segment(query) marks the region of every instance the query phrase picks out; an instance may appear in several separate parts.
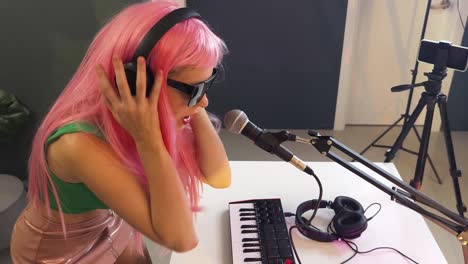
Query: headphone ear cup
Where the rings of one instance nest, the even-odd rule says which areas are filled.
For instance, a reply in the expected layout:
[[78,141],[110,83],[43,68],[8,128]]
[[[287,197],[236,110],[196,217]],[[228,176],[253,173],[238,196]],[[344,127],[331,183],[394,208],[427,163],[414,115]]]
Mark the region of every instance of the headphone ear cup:
[[364,210],[361,204],[356,200],[350,197],[344,196],[337,196],[331,206],[335,212],[336,216],[333,222],[334,227],[336,232],[340,237],[348,239],[353,239],[359,237],[363,231],[367,228],[367,219],[364,214]]
[[366,230],[368,225],[366,217],[362,214],[357,212],[349,212],[345,211],[336,216],[333,222],[334,227],[336,232],[340,237],[348,239],[353,239],[358,237]]
[[343,211],[354,212],[362,214],[364,214],[364,210],[361,204],[356,200],[350,197],[344,196],[339,196],[335,198],[335,199],[331,206],[331,207],[335,212],[335,214],[338,214]]
[[[137,67],[135,63],[134,62],[124,63],[124,69],[126,77],[130,90],[131,95],[134,96],[136,95],[136,89],[137,71]],[[153,85],[154,81],[154,77],[152,72],[149,66],[147,64],[146,66],[146,97],[148,97],[151,92]],[[117,83],[115,78],[115,84],[117,87]]]

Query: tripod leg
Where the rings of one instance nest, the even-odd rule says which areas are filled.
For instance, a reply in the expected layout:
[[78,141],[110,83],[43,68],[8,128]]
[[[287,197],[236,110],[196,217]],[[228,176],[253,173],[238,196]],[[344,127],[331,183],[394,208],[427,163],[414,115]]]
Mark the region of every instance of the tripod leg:
[[391,149],[388,150],[385,154],[386,158],[383,162],[390,162],[394,157],[396,153],[401,147],[403,143],[403,142],[411,128],[414,124],[420,114],[422,110],[426,104],[422,97],[421,98],[418,103],[418,104],[408,120],[404,125],[401,132]]
[[401,116],[401,117],[388,128],[377,138],[371,143],[362,151],[361,151],[360,155],[362,155],[369,149],[377,142],[383,137],[394,127],[404,118],[404,115]]
[[[429,154],[428,153],[427,157],[430,165],[437,179],[439,184],[442,184],[442,181],[431,159]],[[417,131],[416,127],[413,126],[413,129],[417,137],[419,142],[421,142],[421,138],[418,131]]]
[[446,99],[445,95],[442,94],[438,96],[438,103],[440,110],[442,124],[448,157],[450,168],[450,172],[453,182],[458,211],[461,216],[465,216],[462,214],[467,211],[467,209],[462,200],[461,195],[458,179],[461,175],[461,171],[457,169],[456,161],[454,151],[449,121],[447,112]]
[[426,159],[427,159],[427,155],[432,123],[434,112],[436,98],[426,93],[423,93],[421,98],[426,101],[427,105],[426,110],[427,108],[426,115],[423,129],[422,140],[420,146],[419,151],[415,174],[414,178],[410,181],[410,185],[416,189],[420,189],[424,172]]

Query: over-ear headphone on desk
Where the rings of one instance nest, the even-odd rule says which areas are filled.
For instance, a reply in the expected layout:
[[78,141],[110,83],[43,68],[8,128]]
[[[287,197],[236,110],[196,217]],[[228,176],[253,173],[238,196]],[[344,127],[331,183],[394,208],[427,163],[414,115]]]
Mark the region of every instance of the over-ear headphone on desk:
[[333,202],[329,201],[320,201],[319,208],[329,208],[334,210],[335,214],[332,220],[332,224],[335,231],[331,233],[322,231],[310,225],[308,220],[302,216],[306,211],[313,210],[316,208],[318,200],[315,199],[304,202],[298,206],[295,216],[296,225],[301,234],[313,240],[324,242],[331,242],[340,238],[349,239],[353,239],[358,237],[367,229],[367,219],[364,214],[364,210],[359,202],[352,198],[344,196],[337,196]]

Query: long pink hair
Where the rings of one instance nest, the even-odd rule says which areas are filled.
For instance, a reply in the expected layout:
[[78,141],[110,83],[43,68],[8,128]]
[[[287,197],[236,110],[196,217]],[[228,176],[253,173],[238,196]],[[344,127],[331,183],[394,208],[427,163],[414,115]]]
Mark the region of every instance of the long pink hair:
[[[38,129],[33,142],[31,155],[29,161],[29,184],[28,199],[33,205],[39,203],[43,197],[47,206],[50,202],[46,185],[49,181],[55,200],[59,201],[56,189],[48,173],[44,148],[48,136],[56,129],[65,124],[76,121],[87,121],[97,126],[104,135],[107,141],[123,162],[138,178],[144,189],[148,192],[148,183],[133,139],[118,123],[106,106],[102,95],[99,89],[95,66],[99,64],[103,65],[111,81],[114,77],[114,70],[112,66],[112,56],[116,55],[127,61],[131,59],[138,44],[153,25],[169,12],[181,7],[177,3],[166,1],[152,1],[130,5],[118,14],[98,32],[73,77],[53,105]],[[199,19],[189,19],[175,25],[164,35],[151,52],[147,60],[154,74],[158,69],[163,71],[163,83],[158,104],[159,118],[164,142],[173,160],[191,203],[193,212],[198,210],[198,202],[201,185],[199,168],[194,155],[195,151],[193,134],[189,128],[178,132],[175,127],[175,122],[166,92],[166,76],[173,71],[187,67],[214,67],[219,65],[227,50],[223,41],[218,37]],[[65,237],[66,233],[62,209],[59,202],[57,202]],[[137,233],[137,241],[141,242],[141,234]]]

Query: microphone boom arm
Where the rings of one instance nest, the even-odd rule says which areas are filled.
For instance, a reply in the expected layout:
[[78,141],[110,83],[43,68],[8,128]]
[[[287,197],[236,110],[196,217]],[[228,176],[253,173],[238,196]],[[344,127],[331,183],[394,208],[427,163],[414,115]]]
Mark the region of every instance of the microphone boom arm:
[[[468,264],[468,220],[463,215],[459,215],[449,210],[440,204],[412,187],[393,175],[387,172],[334,138],[330,136],[323,136],[314,131],[309,131],[309,135],[313,138],[309,140],[290,135],[289,140],[293,140],[297,142],[312,144],[319,152],[355,174],[389,195],[391,199],[415,211],[453,235],[457,237],[462,247],[464,258],[464,262]],[[380,182],[338,155],[330,150],[333,146],[337,149],[383,177],[403,190],[393,187],[391,188]],[[435,210],[447,217],[442,217],[431,212],[415,203],[418,202]]]

